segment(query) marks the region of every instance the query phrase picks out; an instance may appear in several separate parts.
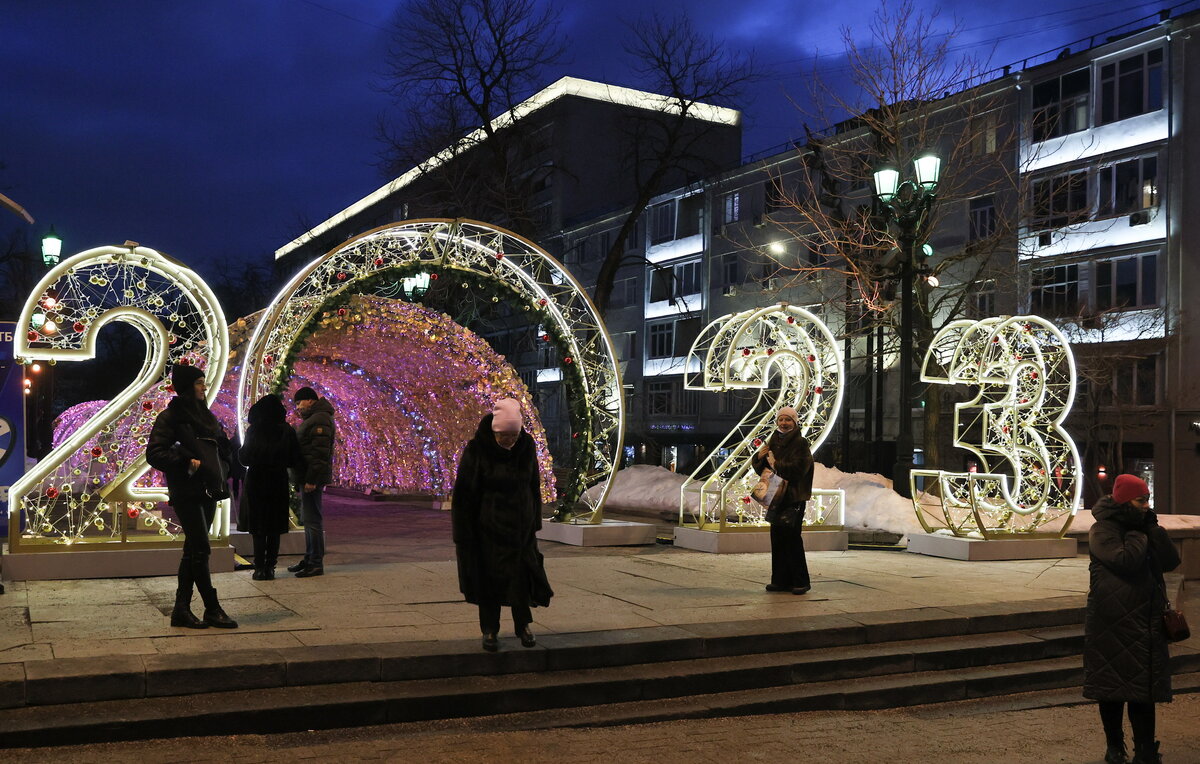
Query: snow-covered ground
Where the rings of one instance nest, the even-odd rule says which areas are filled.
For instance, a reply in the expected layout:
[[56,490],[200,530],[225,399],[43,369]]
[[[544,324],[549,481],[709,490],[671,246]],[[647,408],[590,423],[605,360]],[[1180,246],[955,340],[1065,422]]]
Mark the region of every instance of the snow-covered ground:
[[[891,480],[874,473],[846,473],[817,464],[814,479],[814,488],[843,488],[846,496],[845,528],[850,529],[867,529],[882,530],[904,535],[922,530],[910,500],[900,496],[891,489]],[[637,509],[677,514],[679,510],[680,488],[687,476],[654,465],[634,465],[616,473],[606,506],[614,511]],[[593,487],[588,493],[598,492],[598,487]]]

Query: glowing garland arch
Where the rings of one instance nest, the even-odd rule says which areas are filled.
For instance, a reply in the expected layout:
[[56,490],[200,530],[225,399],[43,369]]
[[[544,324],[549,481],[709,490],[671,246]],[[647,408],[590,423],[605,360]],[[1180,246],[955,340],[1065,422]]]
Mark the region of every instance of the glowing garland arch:
[[[1074,401],[1076,371],[1070,344],[1054,324],[1037,315],[954,321],[937,333],[924,359],[921,380],[930,384],[976,386],[975,398],[955,405],[955,445],[972,453],[980,465],[980,472],[913,470],[913,500],[919,521],[927,532],[986,539],[1012,537],[1061,537],[1068,529],[1078,509],[1082,492],[1077,446],[1062,426]],[[914,489],[916,477],[926,477],[932,483],[923,494]],[[934,516],[931,507],[936,507],[941,516]]]
[[[759,394],[750,410],[701,463],[681,486],[680,524],[684,523],[688,509],[687,494],[699,490],[700,507],[695,522],[701,530],[760,530],[764,524],[764,509],[750,499],[750,489],[758,478],[751,468],[751,456],[775,428],[775,416],[782,406],[793,406],[798,412],[800,433],[809,439],[814,452],[825,442],[837,418],[844,393],[842,356],[834,335],[815,314],[782,302],[775,306],[729,314],[713,321],[701,331],[688,354],[685,388],[715,392],[736,389],[759,389]],[[808,526],[839,527],[844,523],[844,491],[838,490],[814,490],[814,499],[806,510],[804,521]]]
[[250,403],[283,385],[286,361],[300,334],[326,302],[361,280],[391,269],[418,266],[434,271],[460,270],[500,282],[546,318],[566,345],[564,363],[576,366],[584,405],[579,413],[572,407],[573,450],[583,456],[572,461],[588,465],[562,495],[565,504],[583,495],[585,488],[603,481],[600,493],[588,499],[592,510],[579,520],[598,524],[619,461],[624,437],[624,406],[619,368],[611,339],[584,289],[561,263],[530,241],[502,229],[470,220],[421,219],[384,226],[357,236],[306,266],[275,296],[255,328],[247,349],[238,388],[237,407],[240,428],[244,428]]
[[[146,340],[147,354],[139,374],[122,392],[106,403],[10,488],[10,548],[19,552],[22,545],[101,543],[176,544],[177,527],[151,509],[167,498],[162,489],[135,485],[148,469],[144,449],[154,419],[172,398],[168,366],[190,363],[204,369],[210,406],[219,393],[228,358],[228,329],[218,299],[204,281],[186,266],[152,249],[133,245],[94,248],[62,261],[42,278],[23,307],[13,353],[23,364],[38,359],[67,362],[94,359],[99,331],[114,320],[132,325]],[[212,531],[218,537],[228,533],[228,501],[223,501]],[[158,531],[149,541],[132,534],[139,519],[145,530]]]

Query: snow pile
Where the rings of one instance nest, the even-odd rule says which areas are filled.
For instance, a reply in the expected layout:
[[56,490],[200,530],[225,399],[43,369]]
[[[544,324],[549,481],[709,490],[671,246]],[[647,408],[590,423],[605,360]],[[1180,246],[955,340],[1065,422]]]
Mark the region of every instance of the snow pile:
[[[846,473],[817,464],[814,479],[814,488],[842,488],[846,495],[845,528],[850,529],[865,529],[882,530],[903,535],[922,531],[910,500],[900,496],[892,490],[890,480],[874,473]],[[615,511],[634,509],[655,511],[667,516],[678,516],[680,489],[687,476],[653,465],[634,465],[617,472],[605,506]],[[698,511],[698,496],[691,492],[688,497],[691,512]],[[586,495],[593,500],[598,496],[601,486],[593,486]]]

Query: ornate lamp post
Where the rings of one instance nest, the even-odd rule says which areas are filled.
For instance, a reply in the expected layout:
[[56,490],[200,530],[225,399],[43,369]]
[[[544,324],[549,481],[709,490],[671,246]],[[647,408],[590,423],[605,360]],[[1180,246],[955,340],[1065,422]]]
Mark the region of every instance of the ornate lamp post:
[[52,224],[46,235],[42,239],[41,246],[44,265],[48,268],[52,268],[57,265],[60,259],[62,244],[62,240],[55,232]]
[[912,429],[912,397],[913,309],[915,278],[918,273],[930,277],[927,268],[917,260],[933,251],[923,240],[927,230],[928,214],[936,198],[941,162],[940,158],[931,153],[924,153],[914,160],[916,180],[900,181],[900,171],[893,165],[882,166],[874,174],[876,196],[882,209],[886,211],[889,224],[894,227],[899,245],[899,276],[901,296],[898,429],[896,463],[893,469],[893,488],[903,496],[911,498],[910,473],[913,466],[914,441]]

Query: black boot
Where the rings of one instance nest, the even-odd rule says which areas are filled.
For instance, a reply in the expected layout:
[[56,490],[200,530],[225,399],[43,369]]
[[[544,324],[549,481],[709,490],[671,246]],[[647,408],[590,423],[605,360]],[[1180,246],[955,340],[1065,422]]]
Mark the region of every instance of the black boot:
[[1135,754],[1131,764],[1162,764],[1162,758],[1159,752],[1159,742],[1155,741],[1151,743],[1137,743],[1135,740]]
[[1129,764],[1126,749],[1123,741],[1119,746],[1110,744],[1107,748],[1104,760],[1105,764]]
[[207,628],[208,624],[198,618],[191,612],[190,603],[192,593],[190,588],[186,591],[177,591],[175,605],[171,615],[170,624],[173,627],[200,629]]
[[237,628],[238,624],[226,614],[220,606],[215,588],[200,592],[205,603],[204,623],[213,627],[230,629]]

